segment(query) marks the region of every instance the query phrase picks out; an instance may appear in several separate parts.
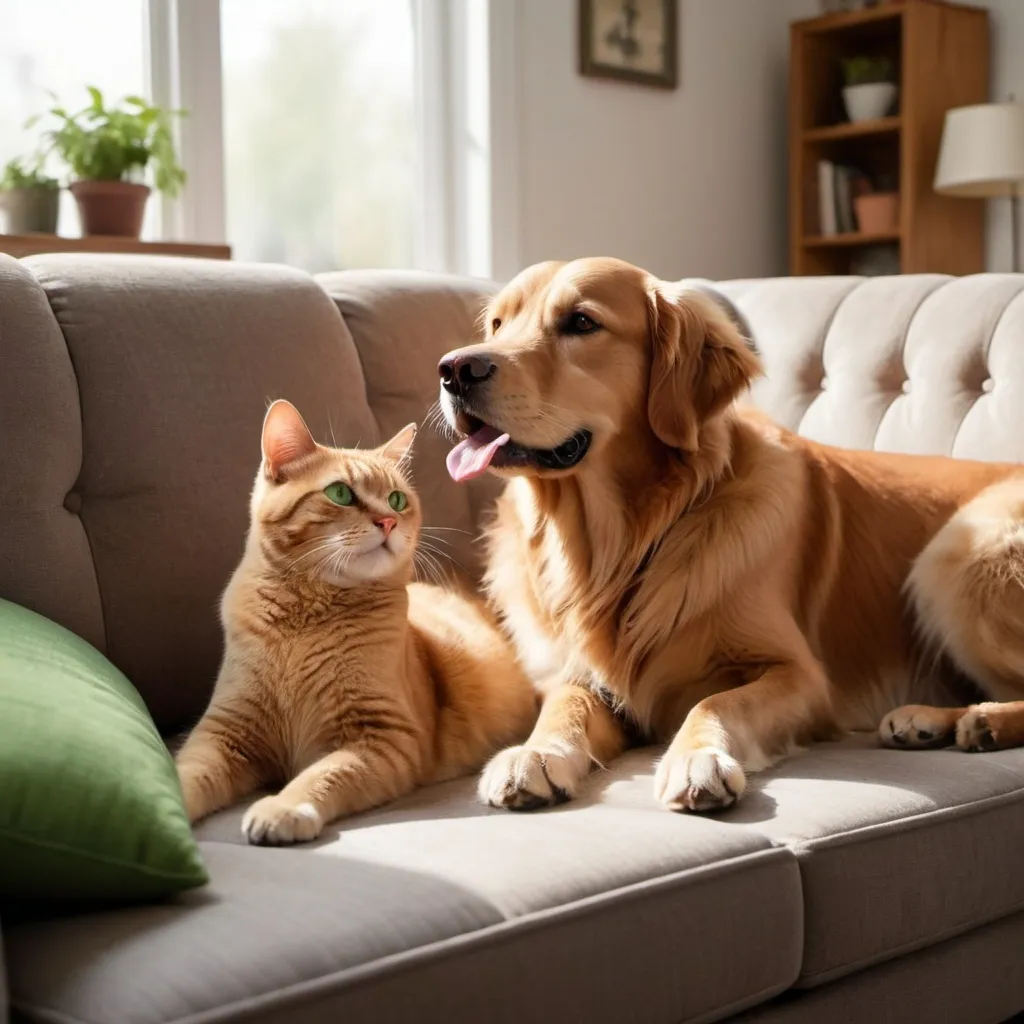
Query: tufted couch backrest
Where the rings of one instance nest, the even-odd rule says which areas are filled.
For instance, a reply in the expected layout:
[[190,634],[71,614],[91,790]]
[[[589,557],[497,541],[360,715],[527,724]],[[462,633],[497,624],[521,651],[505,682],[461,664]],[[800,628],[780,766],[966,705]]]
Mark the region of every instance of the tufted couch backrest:
[[[298,404],[318,438],[348,445],[373,443],[426,414],[436,395],[435,361],[445,350],[471,342],[490,283],[428,274],[365,272],[324,275],[320,279],[283,267],[137,257],[50,256],[19,261],[0,259],[0,596],[37,610],[81,634],[107,654],[137,685],[161,727],[172,731],[200,713],[216,672],[221,647],[217,599],[242,550],[249,491],[259,456],[259,424],[269,398],[288,397]],[[1024,462],[1024,276],[984,275],[957,279],[934,276],[733,281],[711,286],[736,306],[763,354],[767,370],[752,399],[783,423],[818,440],[849,446]],[[480,566],[475,534],[495,481],[455,486],[444,471],[445,441],[427,428],[418,443],[415,470],[429,522],[458,530],[444,535],[455,559],[471,572]]]
[[[318,440],[350,446],[377,443],[411,420],[422,421],[437,392],[435,364],[443,350],[472,342],[487,286],[475,281],[421,274],[329,275],[321,283],[290,267],[149,257],[55,255],[19,261],[0,255],[0,595],[64,624],[99,648],[135,682],[160,727],[173,732],[199,715],[212,685],[222,650],[217,601],[243,549],[250,491],[260,458],[259,429],[269,399],[282,396],[296,402]],[[443,441],[427,430],[419,443],[414,464],[428,523],[456,528],[444,535],[454,560],[472,571],[479,551],[472,534],[484,493],[451,482],[444,470]]]
[[786,426],[821,442],[852,448],[943,455],[980,460],[1024,462],[1024,275],[985,274],[956,278],[932,274],[857,279],[852,277],[788,278],[725,282],[713,287],[732,302],[745,319],[765,363],[766,376],[753,387],[752,401]]

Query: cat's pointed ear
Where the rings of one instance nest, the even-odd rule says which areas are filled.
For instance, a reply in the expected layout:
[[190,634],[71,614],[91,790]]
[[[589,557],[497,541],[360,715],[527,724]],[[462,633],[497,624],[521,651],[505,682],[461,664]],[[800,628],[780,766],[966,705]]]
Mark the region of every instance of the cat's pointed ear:
[[273,481],[280,482],[284,470],[289,464],[316,451],[317,445],[298,410],[290,403],[284,400],[277,400],[271,404],[264,421],[262,433],[262,449],[265,473]]
[[377,450],[384,456],[397,462],[401,462],[409,457],[413,443],[417,433],[417,427],[416,423],[410,423],[403,428],[393,437]]

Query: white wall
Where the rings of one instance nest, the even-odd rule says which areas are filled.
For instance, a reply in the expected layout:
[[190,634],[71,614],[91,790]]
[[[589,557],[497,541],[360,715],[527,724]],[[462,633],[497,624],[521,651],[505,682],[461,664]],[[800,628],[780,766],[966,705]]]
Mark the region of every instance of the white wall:
[[[1018,101],[1024,102],[1024,0],[965,0],[975,6],[988,8],[990,12],[992,74],[990,80],[990,100],[1003,102],[1013,93]],[[986,265],[988,270],[1002,272],[1011,270],[1010,208],[1008,200],[993,200],[988,202],[986,242]]]
[[817,0],[682,0],[680,15],[680,85],[672,92],[579,76],[577,69],[577,0],[500,0],[517,4],[516,73],[518,248],[520,266],[546,259],[611,254],[638,264],[662,277],[705,276],[719,279],[786,274],[786,109],[789,20],[818,13]]

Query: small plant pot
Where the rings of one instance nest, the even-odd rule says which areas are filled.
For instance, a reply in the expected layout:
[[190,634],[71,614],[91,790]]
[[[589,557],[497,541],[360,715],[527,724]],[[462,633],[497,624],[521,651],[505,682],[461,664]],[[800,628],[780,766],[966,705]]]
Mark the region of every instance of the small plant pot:
[[894,83],[879,82],[844,87],[842,93],[849,120],[855,122],[879,119],[886,116],[892,109],[898,94],[898,88]]
[[83,180],[74,182],[68,187],[75,199],[79,213],[83,235],[102,235],[138,238],[140,234],[147,200],[151,191],[148,186],[120,181]]
[[0,210],[3,214],[4,232],[11,235],[19,235],[36,233],[55,234],[57,229],[59,192],[57,188],[15,188],[0,193]]
[[866,234],[881,234],[894,232],[898,226],[899,210],[899,194],[895,192],[873,193],[860,196],[854,199],[854,209],[859,232]]

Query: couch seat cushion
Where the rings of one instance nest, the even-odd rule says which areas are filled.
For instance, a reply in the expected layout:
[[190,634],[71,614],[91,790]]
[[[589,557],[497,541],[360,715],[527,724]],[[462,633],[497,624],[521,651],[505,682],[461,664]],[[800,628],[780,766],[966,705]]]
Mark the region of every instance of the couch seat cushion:
[[489,810],[475,803],[471,778],[422,791],[395,805],[332,828],[318,843],[303,849],[257,849],[241,844],[238,809],[209,820],[199,830],[212,884],[167,905],[14,925],[6,936],[13,1004],[32,1019],[138,1024],[183,1020],[346,1021],[488,1020],[683,1021],[715,1019],[790,987],[799,972],[804,914],[796,857],[753,828],[663,812],[651,800],[650,751],[634,753],[595,780],[581,801],[534,815]]
[[756,828],[761,835],[794,851],[800,861],[805,905],[805,949],[799,985],[816,985],[872,964],[936,942],[1024,908],[1024,874],[1017,868],[1024,843],[1024,748],[989,754],[966,754],[954,748],[934,751],[882,750],[872,734],[817,746],[781,764],[753,783],[745,801],[719,818],[721,823]]

